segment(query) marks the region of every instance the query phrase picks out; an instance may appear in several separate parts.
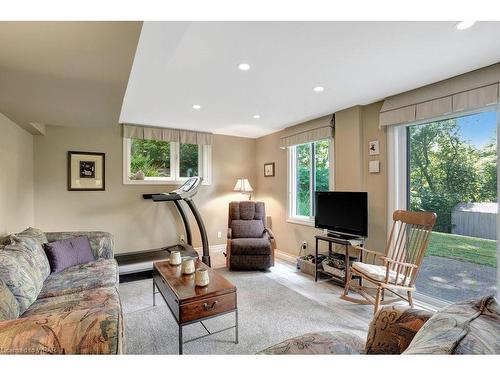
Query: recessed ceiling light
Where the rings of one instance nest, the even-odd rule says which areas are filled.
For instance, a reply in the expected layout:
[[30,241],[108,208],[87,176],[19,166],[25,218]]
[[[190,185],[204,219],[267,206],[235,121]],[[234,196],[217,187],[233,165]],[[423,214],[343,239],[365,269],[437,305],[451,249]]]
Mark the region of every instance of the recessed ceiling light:
[[459,30],[464,30],[469,28],[473,26],[476,22],[477,21],[459,21],[455,26],[456,29]]
[[317,86],[313,88],[313,91],[319,93],[324,91],[324,87],[320,86]]
[[247,63],[242,63],[238,64],[238,69],[242,70],[243,71],[247,71],[252,67]]
[[201,109],[201,106],[197,104],[195,104],[191,107],[195,110],[197,110]]
[[260,119],[261,116],[257,114],[256,114],[252,116],[254,117],[252,118],[256,119]]

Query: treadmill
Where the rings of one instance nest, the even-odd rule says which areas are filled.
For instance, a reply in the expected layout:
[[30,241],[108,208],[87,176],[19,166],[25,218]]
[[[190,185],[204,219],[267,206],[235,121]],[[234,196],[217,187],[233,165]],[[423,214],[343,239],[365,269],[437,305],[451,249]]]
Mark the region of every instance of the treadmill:
[[171,251],[180,251],[182,259],[193,258],[199,259],[198,253],[194,248],[192,244],[192,234],[190,225],[182,201],[188,206],[194,217],[200,232],[203,251],[202,260],[206,265],[210,266],[210,259],[208,239],[205,227],[201,216],[192,199],[196,194],[199,186],[202,181],[202,177],[190,177],[184,184],[174,191],[167,193],[143,194],[143,199],[151,200],[154,202],[173,202],[177,209],[183,222],[185,231],[185,243],[180,243],[156,249],[127,253],[122,255],[117,255],[116,259],[120,268],[120,274],[134,273],[151,270],[153,262],[168,259]]

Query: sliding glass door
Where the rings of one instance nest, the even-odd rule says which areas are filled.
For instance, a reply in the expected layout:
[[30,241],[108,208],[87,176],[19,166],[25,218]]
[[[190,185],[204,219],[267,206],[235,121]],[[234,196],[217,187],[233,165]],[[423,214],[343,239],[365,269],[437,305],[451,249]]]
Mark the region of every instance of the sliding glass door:
[[399,189],[405,190],[406,208],[416,211],[422,210],[437,212],[437,220],[422,267],[417,280],[417,292],[449,303],[481,295],[497,293],[497,222],[498,208],[497,193],[498,189],[497,160],[497,132],[498,122],[496,109],[463,116],[408,126],[398,134],[406,140],[406,160],[400,159],[400,163],[406,162],[406,172],[401,174],[406,181],[400,181]]

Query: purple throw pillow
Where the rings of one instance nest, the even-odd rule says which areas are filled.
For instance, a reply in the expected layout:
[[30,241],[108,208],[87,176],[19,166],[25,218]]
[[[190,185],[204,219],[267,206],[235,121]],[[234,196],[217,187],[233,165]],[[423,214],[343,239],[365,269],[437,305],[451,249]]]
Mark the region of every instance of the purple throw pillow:
[[89,240],[87,236],[82,236],[44,244],[44,248],[53,274],[75,265],[88,263],[95,260],[94,256],[92,252]]

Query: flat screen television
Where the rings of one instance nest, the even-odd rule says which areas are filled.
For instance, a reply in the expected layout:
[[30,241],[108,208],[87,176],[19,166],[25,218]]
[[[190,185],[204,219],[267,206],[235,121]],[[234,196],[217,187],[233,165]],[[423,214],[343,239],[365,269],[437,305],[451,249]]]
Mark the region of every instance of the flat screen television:
[[368,196],[367,192],[349,192],[330,191],[326,192],[315,192],[315,228],[326,229],[334,234],[346,235],[348,237],[367,237],[368,233]]

